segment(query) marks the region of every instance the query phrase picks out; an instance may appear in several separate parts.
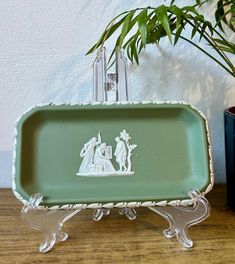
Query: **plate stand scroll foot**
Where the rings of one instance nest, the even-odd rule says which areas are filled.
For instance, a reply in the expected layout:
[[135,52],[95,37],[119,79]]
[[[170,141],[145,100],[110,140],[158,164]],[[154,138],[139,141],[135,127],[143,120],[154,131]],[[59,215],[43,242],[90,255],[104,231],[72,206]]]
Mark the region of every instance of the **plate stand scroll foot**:
[[182,205],[178,204],[170,206],[166,206],[160,207],[161,206],[151,207],[148,208],[157,213],[163,217],[167,220],[169,224],[169,228],[163,231],[163,233],[166,238],[170,238],[176,236],[177,240],[182,246],[186,248],[190,248],[193,246],[193,242],[190,238],[188,234],[188,228],[193,225],[197,224],[209,217],[210,213],[210,205],[206,198],[196,189],[191,189],[188,194],[192,201],[192,205]]
[[125,208],[121,208],[119,209],[119,213],[120,215],[124,215],[130,220],[135,220],[137,216],[137,214],[134,208],[130,208],[124,207]]
[[102,216],[106,216],[110,214],[110,209],[102,208],[97,208],[99,209],[95,209],[93,213],[93,216],[92,217],[94,221],[99,221],[104,217]]
[[24,205],[21,211],[21,215],[23,220],[27,222],[29,226],[42,232],[45,238],[39,247],[39,251],[43,253],[50,251],[56,242],[64,241],[69,237],[63,230],[63,224],[73,216],[78,213],[82,209],[75,209],[77,210],[66,208],[65,210],[56,208],[55,209],[51,208],[47,209],[39,209],[39,205],[43,198],[42,194],[35,194],[30,197],[28,204]]

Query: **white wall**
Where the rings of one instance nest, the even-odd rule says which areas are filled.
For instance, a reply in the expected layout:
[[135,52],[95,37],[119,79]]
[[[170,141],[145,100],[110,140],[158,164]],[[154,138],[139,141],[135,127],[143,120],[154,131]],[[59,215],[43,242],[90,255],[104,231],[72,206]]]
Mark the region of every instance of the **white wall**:
[[[0,4],[0,120],[0,187],[9,187],[11,183],[11,175],[13,136],[14,123],[17,117],[31,106],[38,103],[55,102],[73,102],[85,100],[91,100],[92,84],[92,74],[91,65],[94,55],[85,58],[84,54],[87,50],[97,39],[110,19],[122,11],[139,6],[155,5],[157,1],[138,0],[134,1],[114,0],[39,0],[35,1],[23,0],[2,0]],[[144,99],[162,99],[185,100],[195,105],[207,115],[212,137],[214,162],[216,171],[216,181],[225,181],[224,162],[223,121],[223,111],[226,106],[235,104],[235,81],[222,69],[194,48],[182,42],[175,48],[170,47],[167,41],[163,41],[160,48],[148,47],[141,57],[141,66],[131,68],[131,88],[133,100]],[[213,6],[206,9],[211,15]]]

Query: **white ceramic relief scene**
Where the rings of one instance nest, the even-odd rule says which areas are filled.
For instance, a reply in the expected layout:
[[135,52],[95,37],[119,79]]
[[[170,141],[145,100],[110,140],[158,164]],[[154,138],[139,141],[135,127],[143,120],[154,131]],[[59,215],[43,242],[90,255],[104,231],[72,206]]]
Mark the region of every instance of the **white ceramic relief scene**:
[[[100,132],[97,137],[91,138],[83,147],[80,153],[80,157],[83,159],[80,165],[79,170],[76,174],[79,176],[112,176],[131,175],[135,173],[132,170],[132,159],[131,161],[132,154],[137,145],[133,144],[130,144],[131,137],[124,129],[115,140],[116,146],[113,154],[112,146],[108,146],[104,141],[103,143]],[[115,159],[116,164],[113,164],[113,159]],[[116,170],[115,167],[119,167]]]

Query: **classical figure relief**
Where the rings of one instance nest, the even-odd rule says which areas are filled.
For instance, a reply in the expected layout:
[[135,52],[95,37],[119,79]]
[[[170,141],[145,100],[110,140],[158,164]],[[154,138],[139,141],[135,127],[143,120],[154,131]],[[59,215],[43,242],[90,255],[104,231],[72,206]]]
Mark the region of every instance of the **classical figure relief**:
[[95,147],[99,145],[101,142],[101,137],[99,132],[97,139],[96,137],[94,137],[87,142],[82,149],[80,153],[80,157],[83,158],[82,162],[79,169],[79,173],[84,173],[88,171],[92,167],[93,163]]
[[128,170],[127,169],[126,165],[127,155],[126,146],[124,142],[125,141],[122,141],[119,137],[115,137],[117,138],[115,139],[117,143],[116,148],[114,155],[116,156],[116,161],[119,165],[119,170],[120,172]]
[[115,170],[113,166],[111,160],[110,162],[111,157],[110,157],[106,154],[107,152],[107,148],[106,143],[101,143],[96,149],[94,157],[94,164],[95,172],[98,173],[103,173],[101,172],[110,173],[108,172],[112,173],[116,171]]
[[[131,140],[130,135],[124,129],[116,139],[115,137],[116,145],[114,155],[116,159],[116,163],[114,167],[112,162],[113,155],[112,150],[112,146],[108,146],[108,145],[102,141],[100,132],[97,137],[92,138],[85,144],[80,153],[80,157],[83,158],[77,174],[79,176],[113,176],[130,175],[135,173],[132,170],[132,164],[131,157],[134,150],[137,146],[136,144],[130,145],[129,141]],[[117,167],[118,164],[119,168],[115,169],[115,166]]]

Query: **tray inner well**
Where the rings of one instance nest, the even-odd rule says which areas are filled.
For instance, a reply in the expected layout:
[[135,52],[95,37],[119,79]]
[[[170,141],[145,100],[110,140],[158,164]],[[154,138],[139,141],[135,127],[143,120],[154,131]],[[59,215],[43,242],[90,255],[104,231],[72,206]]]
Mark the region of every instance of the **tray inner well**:
[[[22,124],[18,149],[17,172],[17,185],[20,193],[26,198],[35,193],[39,192],[44,195],[46,204],[56,204],[131,201],[138,201],[174,199],[179,199],[187,197],[188,188],[196,188],[201,190],[208,185],[208,150],[204,120],[198,113],[185,107],[172,106],[170,107],[140,108],[136,107],[130,108],[99,108],[93,109],[60,108],[42,109],[31,114]],[[124,129],[131,135],[131,144],[137,144],[137,148],[133,151],[132,161],[134,174],[129,176],[87,177],[83,177],[75,175],[81,163],[80,150],[87,141],[101,132],[102,140],[115,149],[115,138]],[[115,158],[112,163],[115,164]]]

